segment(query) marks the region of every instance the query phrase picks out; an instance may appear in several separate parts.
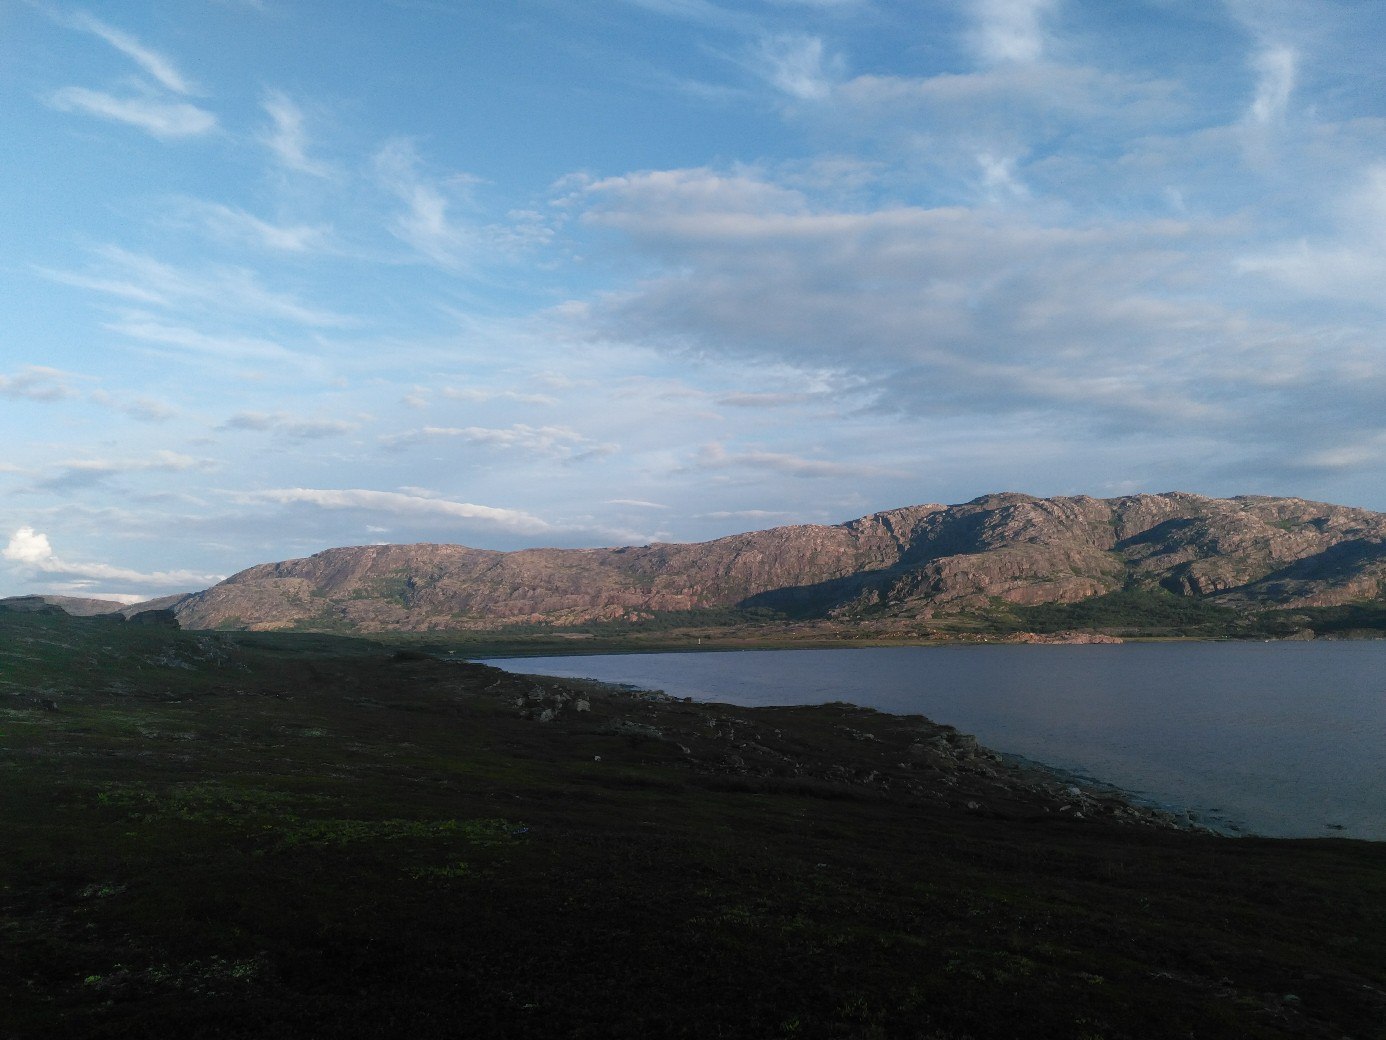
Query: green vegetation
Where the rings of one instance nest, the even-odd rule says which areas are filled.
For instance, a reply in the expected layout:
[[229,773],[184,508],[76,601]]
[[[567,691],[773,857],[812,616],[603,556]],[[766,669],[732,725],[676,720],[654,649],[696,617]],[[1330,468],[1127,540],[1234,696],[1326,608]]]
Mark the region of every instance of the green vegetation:
[[61,616],[0,614],[0,1035],[17,1040],[198,1036],[228,1038],[529,1037],[921,1038],[1048,1037],[1157,1038],[1386,1037],[1386,847],[1366,842],[1239,839],[1059,817],[1013,778],[978,794],[965,770],[921,771],[903,762],[923,723],[843,706],[754,710],[659,701],[437,661],[421,652],[325,635],[191,633]]
[[1075,630],[1146,635],[1188,636],[1225,636],[1237,631],[1240,620],[1237,612],[1200,600],[1156,590],[1122,590],[1073,603],[1026,606],[1012,605],[994,607],[991,617],[996,631],[1029,631],[1041,633]]

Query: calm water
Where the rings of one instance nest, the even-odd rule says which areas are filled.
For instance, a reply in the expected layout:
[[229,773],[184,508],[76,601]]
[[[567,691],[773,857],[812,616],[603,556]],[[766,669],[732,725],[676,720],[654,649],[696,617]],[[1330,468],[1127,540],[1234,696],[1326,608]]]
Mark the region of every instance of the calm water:
[[517,671],[626,683],[688,697],[746,705],[799,704],[841,700],[901,714],[922,714],[975,735],[986,745],[1122,787],[1156,804],[1190,811],[1203,822],[1223,829],[1281,836],[1342,836],[1386,840],[1386,646],[1386,641],[1229,644],[926,647],[616,655],[492,660],[487,663]]

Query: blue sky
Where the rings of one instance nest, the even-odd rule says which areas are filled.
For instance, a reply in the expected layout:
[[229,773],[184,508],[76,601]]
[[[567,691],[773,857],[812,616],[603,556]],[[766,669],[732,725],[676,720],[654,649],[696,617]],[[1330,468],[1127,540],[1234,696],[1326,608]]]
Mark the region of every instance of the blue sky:
[[137,597],[199,588],[246,566],[352,543],[435,541],[504,549],[698,540],[781,523],[838,521],[902,504],[963,501],[994,490],[1109,496],[1146,491],[1294,495],[1386,510],[1386,5],[1376,0],[592,0],[196,1],[90,6],[0,1],[0,116],[8,137],[0,174],[0,591]]

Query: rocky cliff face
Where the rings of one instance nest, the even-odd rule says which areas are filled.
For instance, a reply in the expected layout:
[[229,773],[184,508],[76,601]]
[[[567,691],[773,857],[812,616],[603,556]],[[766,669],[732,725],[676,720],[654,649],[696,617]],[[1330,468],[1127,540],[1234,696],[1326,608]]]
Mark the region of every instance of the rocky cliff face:
[[835,526],[801,525],[736,535],[704,543],[577,550],[535,549],[504,553],[447,545],[395,545],[332,549],[305,559],[255,566],[174,606],[184,627],[351,627],[363,631],[477,629],[524,623],[570,624],[708,607],[759,606],[844,619],[874,607],[905,615],[960,609],[996,598],[1017,603],[1071,602],[1125,587],[1156,587],[1229,605],[1321,606],[1379,598],[1386,592],[1386,515],[1297,499],[1246,497],[1220,500],[1173,492],[1103,500],[1085,497],[1042,499],[1016,494],[991,495],[957,506],[923,505],[891,510]]

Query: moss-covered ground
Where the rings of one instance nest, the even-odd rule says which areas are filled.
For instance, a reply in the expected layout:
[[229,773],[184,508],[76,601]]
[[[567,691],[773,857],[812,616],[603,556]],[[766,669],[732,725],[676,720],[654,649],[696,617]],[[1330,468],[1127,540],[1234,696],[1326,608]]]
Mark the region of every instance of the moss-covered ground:
[[360,641],[308,635],[214,635],[64,616],[0,614],[0,1036],[11,1038],[858,1037],[983,1038],[1386,1037],[1386,847],[1365,842],[1228,839],[1129,822],[1071,818],[1015,778],[896,760],[922,725],[839,706],[771,712],[648,700],[517,677]]

